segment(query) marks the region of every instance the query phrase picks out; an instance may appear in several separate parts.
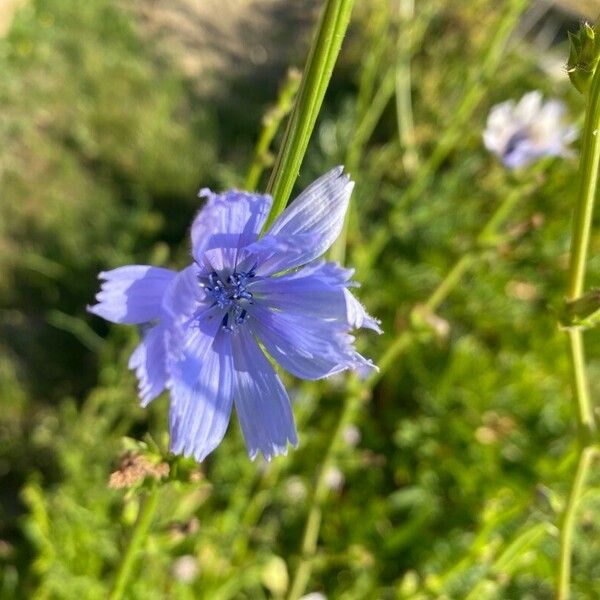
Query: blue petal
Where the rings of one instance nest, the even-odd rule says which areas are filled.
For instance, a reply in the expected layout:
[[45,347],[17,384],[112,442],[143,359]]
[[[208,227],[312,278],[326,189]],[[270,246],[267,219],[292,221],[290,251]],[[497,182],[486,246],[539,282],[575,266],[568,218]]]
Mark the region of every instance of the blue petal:
[[360,355],[353,347],[354,339],[340,323],[316,319],[310,316],[272,311],[257,304],[249,311],[252,317],[247,323],[272,357],[286,370],[299,378],[313,380],[329,376],[347,369],[375,368],[372,363]]
[[373,330],[380,334],[383,332],[380,326],[380,321],[370,316],[362,305],[353,295],[348,289],[344,290],[346,302],[347,318],[350,327],[357,329],[360,328],[368,328]]
[[172,281],[165,291],[162,301],[163,317],[176,325],[182,325],[188,321],[200,307],[208,307],[211,303],[206,294],[205,290],[199,285],[198,280],[199,269],[196,264],[192,264],[180,271]]
[[351,271],[345,270],[332,263],[321,263],[308,266],[295,272],[275,277],[261,279],[251,283],[248,288],[252,293],[256,302],[275,310],[288,313],[299,313],[308,317],[335,320],[342,328],[349,329],[346,319],[347,311],[347,305],[344,291]]
[[135,371],[138,381],[138,389],[142,406],[146,406],[164,390],[167,380],[165,327],[161,323],[147,330],[141,342],[130,357],[128,367]]
[[343,174],[343,167],[339,166],[330,171],[314,182],[300,194],[279,216],[274,222],[267,233],[271,235],[286,236],[309,233],[314,235],[316,240],[314,245],[309,249],[293,264],[288,265],[289,268],[310,262],[324,254],[338,237],[342,229],[350,197],[354,184],[347,175]]
[[255,303],[247,309],[252,318],[247,322],[268,352],[284,369],[299,377],[307,379],[319,379],[347,369],[372,368],[372,364],[355,351],[353,346],[354,338],[347,332],[359,323],[363,326],[376,324],[346,289],[351,271],[343,269],[333,263],[322,263],[306,267],[295,273],[257,281],[247,288],[252,291]]
[[290,236],[280,236],[266,235],[259,240],[243,249],[239,256],[238,271],[247,271],[251,269],[259,276],[268,276],[288,269],[298,264],[303,258],[314,246],[319,239],[313,234],[299,234]]
[[208,250],[216,250],[222,254],[221,260],[226,267],[234,269],[239,249],[256,241],[269,213],[272,203],[272,199],[269,195],[252,194],[234,190],[229,191],[222,194],[215,194],[207,190],[201,190],[200,196],[209,198],[207,204],[200,210],[193,223],[191,231],[192,245],[192,253],[197,263],[202,264],[204,253]]
[[241,328],[233,341],[233,349],[236,373],[235,396],[236,409],[250,458],[254,460],[260,451],[267,461],[274,456],[287,453],[287,443],[297,446],[297,437],[293,415],[287,393],[279,378],[253,337],[245,328]]
[[173,452],[187,456],[193,455],[197,461],[202,461],[221,441],[226,431],[230,418],[234,388],[234,371],[231,347],[231,334],[221,329],[221,314],[217,309],[213,309],[208,311],[186,330],[180,356],[169,365],[171,398],[170,413],[171,448]]
[[335,263],[327,262],[319,262],[305,267],[296,272],[273,278],[260,279],[248,286],[255,299],[275,310],[300,312],[305,315],[346,323],[348,329],[369,328],[382,334],[379,322],[368,314],[362,305],[346,287],[353,284],[350,280],[353,270],[343,268]]
[[138,265],[133,265],[119,268],[99,274],[99,279],[103,280],[100,291],[96,296],[98,304],[88,307],[88,311],[114,323],[139,324],[151,321],[159,317],[163,295],[168,285],[176,276],[175,272],[167,269]]

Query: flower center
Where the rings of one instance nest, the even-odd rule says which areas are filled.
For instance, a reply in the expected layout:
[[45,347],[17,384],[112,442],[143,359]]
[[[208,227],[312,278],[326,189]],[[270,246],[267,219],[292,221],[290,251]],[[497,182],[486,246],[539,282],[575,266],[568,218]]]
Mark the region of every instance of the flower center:
[[246,307],[253,302],[253,294],[245,289],[248,281],[255,277],[256,266],[247,272],[239,272],[235,271],[230,275],[226,277],[225,282],[214,270],[206,277],[199,277],[199,283],[213,299],[213,306],[218,306],[226,311],[222,321],[222,328],[227,331],[233,332],[248,319],[248,313]]
[[518,146],[529,138],[531,137],[531,132],[526,128],[522,128],[513,134],[509,139],[504,150],[504,156],[507,156],[515,152]]

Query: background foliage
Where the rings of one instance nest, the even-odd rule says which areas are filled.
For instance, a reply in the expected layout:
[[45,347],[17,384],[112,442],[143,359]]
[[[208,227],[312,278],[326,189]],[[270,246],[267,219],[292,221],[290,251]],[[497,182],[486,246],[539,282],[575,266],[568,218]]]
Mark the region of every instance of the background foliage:
[[[335,164],[345,162],[357,182],[346,261],[357,268],[361,301],[384,322],[385,336],[360,335],[361,350],[376,360],[395,337],[409,330],[407,349],[365,402],[336,453],[309,590],[335,598],[551,598],[558,550],[557,524],[573,465],[574,430],[565,343],[552,310],[563,298],[576,160],[553,161],[511,176],[482,148],[481,132],[491,105],[537,88],[566,101],[576,122],[583,106],[562,72],[568,18],[562,13],[547,14],[524,1],[420,2],[408,22],[387,0],[357,1],[353,26],[301,173],[299,188]],[[105,598],[138,511],[140,490],[111,489],[107,484],[123,453],[134,448],[152,456],[166,456],[166,398],[155,401],[147,411],[137,406],[134,378],[125,365],[138,336],[127,328],[108,327],[86,315],[100,269],[131,263],[183,266],[188,252],[187,227],[197,207],[197,188],[242,186],[265,111],[275,100],[281,69],[254,86],[252,76],[219,72],[217,90],[201,91],[178,60],[147,35],[134,10],[112,0],[32,0],[19,9],[0,47],[0,392],[0,598]],[[200,467],[170,458],[172,478],[160,488],[158,511],[129,598],[283,598],[299,558],[302,533],[318,468],[336,427],[344,399],[341,379],[313,384],[290,381],[300,433],[301,448],[269,465],[248,462],[235,420],[222,446]],[[600,479],[594,477],[583,504],[575,551],[575,598],[600,598]],[[473,248],[477,261],[425,326],[414,316],[457,259]],[[414,129],[399,143],[394,95],[397,62],[411,58]],[[514,192],[520,200],[493,240],[477,247],[477,232],[501,201]],[[592,395],[600,393],[600,343],[594,333],[588,336]],[[593,240],[590,286],[598,284],[598,235]]]

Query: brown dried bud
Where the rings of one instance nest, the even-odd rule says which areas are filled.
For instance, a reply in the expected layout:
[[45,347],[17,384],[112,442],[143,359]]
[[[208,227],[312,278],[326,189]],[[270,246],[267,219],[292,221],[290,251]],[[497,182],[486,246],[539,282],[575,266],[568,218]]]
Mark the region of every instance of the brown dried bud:
[[111,473],[108,485],[113,489],[129,488],[142,481],[149,476],[159,480],[169,475],[169,465],[163,462],[157,463],[153,463],[146,457],[141,454],[131,452],[127,452],[120,460],[117,470]]

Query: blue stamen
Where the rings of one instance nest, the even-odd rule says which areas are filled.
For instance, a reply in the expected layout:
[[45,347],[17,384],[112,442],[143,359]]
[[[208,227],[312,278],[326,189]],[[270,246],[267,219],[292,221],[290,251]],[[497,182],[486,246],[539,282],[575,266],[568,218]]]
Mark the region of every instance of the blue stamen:
[[253,304],[253,294],[245,289],[248,280],[256,277],[256,264],[247,272],[234,272],[227,276],[225,283],[214,270],[207,276],[199,276],[198,281],[200,286],[210,294],[214,300],[213,304],[226,311],[221,324],[223,330],[233,332],[246,321],[249,315],[244,306]]

